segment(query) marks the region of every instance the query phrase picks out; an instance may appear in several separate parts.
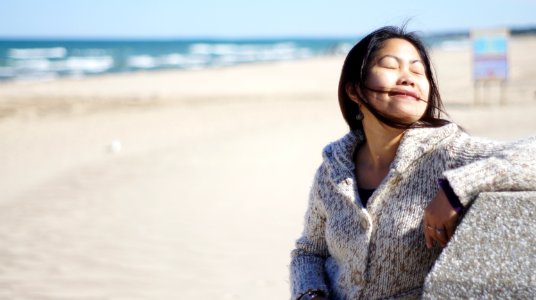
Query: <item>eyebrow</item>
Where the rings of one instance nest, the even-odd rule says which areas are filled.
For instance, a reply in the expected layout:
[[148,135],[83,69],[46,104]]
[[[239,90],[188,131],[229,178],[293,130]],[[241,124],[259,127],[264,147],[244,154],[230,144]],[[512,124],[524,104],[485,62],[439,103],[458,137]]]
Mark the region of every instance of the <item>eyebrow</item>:
[[[397,61],[401,61],[402,60],[401,58],[394,55],[386,54],[388,55],[385,55],[378,59],[378,61],[379,61],[387,57],[390,57],[396,59]],[[410,63],[411,64],[417,63],[418,62],[424,65],[423,61],[419,59],[415,59],[417,60],[411,60]]]

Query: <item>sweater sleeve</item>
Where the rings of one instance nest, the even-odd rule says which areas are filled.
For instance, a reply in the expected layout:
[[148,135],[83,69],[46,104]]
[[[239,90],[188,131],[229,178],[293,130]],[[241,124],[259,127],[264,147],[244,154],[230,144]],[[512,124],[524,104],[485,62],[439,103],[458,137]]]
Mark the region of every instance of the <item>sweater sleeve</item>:
[[450,150],[455,162],[453,168],[442,173],[464,206],[468,205],[477,197],[480,192],[511,191],[519,191],[536,190],[536,137],[526,139],[508,143],[501,143],[472,137],[463,132],[459,132],[458,136],[450,146]]
[[319,182],[325,169],[322,165],[318,170],[310,193],[309,202],[305,217],[304,229],[302,235],[296,242],[296,247],[291,253],[290,276],[292,299],[296,299],[309,290],[320,290],[328,295],[328,287],[325,281],[324,261],[329,254],[324,235],[326,216],[323,206],[320,200],[320,195]]

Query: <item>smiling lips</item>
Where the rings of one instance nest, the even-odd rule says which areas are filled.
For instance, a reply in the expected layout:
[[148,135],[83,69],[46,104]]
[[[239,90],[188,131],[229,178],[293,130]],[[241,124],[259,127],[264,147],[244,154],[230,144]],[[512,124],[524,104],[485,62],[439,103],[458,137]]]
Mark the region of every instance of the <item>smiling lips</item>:
[[399,89],[395,89],[388,92],[389,96],[408,96],[414,98],[416,99],[414,100],[421,100],[420,98],[415,92],[406,90]]

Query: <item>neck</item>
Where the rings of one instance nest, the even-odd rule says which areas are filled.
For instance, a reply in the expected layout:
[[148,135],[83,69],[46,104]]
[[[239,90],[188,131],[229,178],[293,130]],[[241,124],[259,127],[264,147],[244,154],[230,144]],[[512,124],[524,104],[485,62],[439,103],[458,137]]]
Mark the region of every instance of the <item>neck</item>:
[[366,164],[371,168],[378,170],[388,168],[394,159],[399,145],[405,130],[390,127],[373,118],[368,118],[363,124],[364,133],[366,137],[366,142],[361,151],[361,162]]

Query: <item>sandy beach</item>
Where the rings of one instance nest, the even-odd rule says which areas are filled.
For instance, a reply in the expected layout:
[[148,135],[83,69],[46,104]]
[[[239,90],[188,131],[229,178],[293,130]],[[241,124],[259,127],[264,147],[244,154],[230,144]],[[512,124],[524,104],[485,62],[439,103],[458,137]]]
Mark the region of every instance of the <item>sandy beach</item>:
[[[348,131],[337,106],[337,85],[344,56],[326,56],[306,60],[256,64],[204,70],[144,72],[73,79],[67,78],[46,82],[0,82],[0,291],[0,299],[288,299],[288,265],[294,241],[300,234],[310,185],[324,145]],[[504,91],[506,103],[500,106],[497,86],[484,93],[485,104],[474,105],[470,49],[433,49],[432,56],[446,108],[452,119],[472,134],[506,141],[536,135],[536,37],[512,38],[510,45],[510,79]]]

